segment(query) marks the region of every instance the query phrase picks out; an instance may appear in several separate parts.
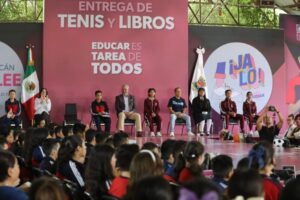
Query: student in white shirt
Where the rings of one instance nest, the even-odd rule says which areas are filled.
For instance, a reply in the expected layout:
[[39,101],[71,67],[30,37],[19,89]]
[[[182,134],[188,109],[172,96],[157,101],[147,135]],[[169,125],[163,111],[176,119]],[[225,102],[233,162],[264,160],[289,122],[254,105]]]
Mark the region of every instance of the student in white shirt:
[[42,88],[39,94],[39,98],[36,98],[35,101],[35,114],[34,118],[35,120],[35,124],[37,125],[44,121],[47,124],[49,124],[50,120],[50,116],[49,113],[51,109],[51,101],[48,96],[48,92],[46,88]]
[[288,127],[286,131],[285,132],[284,137],[286,138],[290,137],[296,127],[296,125],[294,120],[294,116],[295,115],[292,114],[288,115],[287,121]]

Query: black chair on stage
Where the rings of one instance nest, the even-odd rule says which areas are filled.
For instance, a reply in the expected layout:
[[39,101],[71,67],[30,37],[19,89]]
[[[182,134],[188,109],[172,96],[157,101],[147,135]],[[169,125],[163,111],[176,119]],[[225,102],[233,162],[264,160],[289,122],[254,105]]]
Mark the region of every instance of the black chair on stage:
[[[186,120],[185,120],[182,118],[177,118],[175,121],[175,128],[177,126],[181,126],[182,127],[181,134],[182,136],[183,134],[184,128],[186,125]],[[169,135],[170,129],[170,121],[169,121],[167,130],[167,134]]]
[[[223,127],[224,130],[226,126],[225,114],[227,114],[222,110],[221,103],[219,104],[220,112],[220,116],[222,121]],[[229,120],[228,126],[229,124],[232,128],[231,127],[231,132],[233,132],[234,126],[238,125],[239,127],[239,120],[234,119],[230,117]]]
[[79,123],[80,121],[79,119],[78,121],[77,114],[77,105],[74,103],[67,103],[66,105],[65,103],[65,108],[64,121],[64,125],[74,125],[75,123]]

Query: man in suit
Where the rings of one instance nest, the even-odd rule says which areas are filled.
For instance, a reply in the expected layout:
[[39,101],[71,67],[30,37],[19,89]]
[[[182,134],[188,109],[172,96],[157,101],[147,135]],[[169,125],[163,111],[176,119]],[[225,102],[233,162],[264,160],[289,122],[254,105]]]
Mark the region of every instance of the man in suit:
[[228,130],[229,120],[231,118],[240,122],[240,128],[242,133],[245,133],[244,128],[244,119],[243,115],[239,114],[237,114],[237,110],[236,103],[231,99],[232,91],[229,89],[225,91],[225,94],[226,98],[221,103],[221,113],[225,118],[225,129]]
[[142,136],[142,132],[141,117],[139,113],[135,112],[136,105],[135,104],[135,98],[134,96],[129,94],[129,86],[126,84],[125,83],[122,87],[122,94],[116,96],[115,103],[115,107],[118,117],[118,130],[120,131],[124,131],[124,125],[125,119],[130,119],[135,121],[135,123],[137,134],[138,137]]

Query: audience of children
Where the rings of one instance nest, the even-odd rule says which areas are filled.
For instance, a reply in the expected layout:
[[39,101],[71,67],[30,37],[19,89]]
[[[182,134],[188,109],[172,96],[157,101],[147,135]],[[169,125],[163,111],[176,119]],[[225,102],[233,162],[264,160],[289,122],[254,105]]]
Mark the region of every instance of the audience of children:
[[[150,142],[145,143],[140,147],[136,144],[129,144],[128,135],[124,132],[119,132],[113,135],[106,135],[90,129],[82,124],[77,124],[73,127],[52,126],[53,135],[48,128],[29,128],[25,133],[8,129],[1,132],[0,139],[0,199],[11,199],[22,200],[33,199],[54,200],[75,199],[66,188],[72,184],[80,192],[91,200],[116,200],[120,199],[131,200],[213,200],[247,199],[284,200],[298,200],[300,196],[296,191],[300,186],[299,178],[288,182],[283,190],[281,184],[271,176],[275,161],[273,145],[264,141],[254,144],[247,157],[242,159],[234,170],[232,158],[225,154],[216,156],[211,159],[213,178],[206,178],[203,172],[208,166],[204,166],[205,152],[205,146],[199,141],[166,140],[161,145]],[[34,170],[40,170],[43,175],[40,179],[32,174]],[[27,180],[31,181],[33,185],[24,184]]]

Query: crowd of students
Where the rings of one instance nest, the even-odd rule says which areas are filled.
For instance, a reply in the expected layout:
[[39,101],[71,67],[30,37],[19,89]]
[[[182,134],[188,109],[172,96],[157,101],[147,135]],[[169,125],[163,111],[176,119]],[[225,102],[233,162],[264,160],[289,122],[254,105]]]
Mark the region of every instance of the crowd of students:
[[60,126],[52,125],[47,128],[30,128],[25,131],[5,127],[1,128],[0,143],[0,199],[6,199],[25,200],[29,199],[36,200],[40,199],[47,200],[84,199],[105,200],[109,199],[114,200],[120,199],[129,200],[176,200],[221,200],[238,199],[295,200],[300,198],[299,193],[295,192],[300,185],[300,179],[296,178],[285,183],[280,182],[271,175],[276,162],[273,148],[271,143],[264,141],[254,144],[247,157],[243,158],[235,169],[231,157],[225,154],[217,155],[213,157],[205,151],[205,146],[198,141],[188,141],[167,139],[160,145],[150,142],[145,143],[141,148],[136,144],[129,144],[128,135],[122,131],[110,136],[89,128],[79,123],[72,126]]

